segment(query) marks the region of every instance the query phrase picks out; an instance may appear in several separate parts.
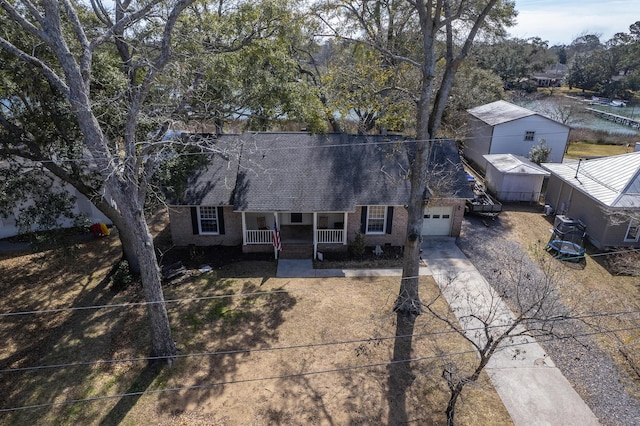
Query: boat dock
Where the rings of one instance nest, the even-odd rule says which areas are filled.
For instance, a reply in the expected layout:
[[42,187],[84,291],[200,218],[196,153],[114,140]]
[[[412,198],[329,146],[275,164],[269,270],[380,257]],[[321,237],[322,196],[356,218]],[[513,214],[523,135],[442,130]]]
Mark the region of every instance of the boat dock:
[[599,110],[592,108],[586,108],[586,110],[597,115],[601,118],[605,119],[609,121],[613,121],[619,124],[629,126],[636,129],[640,128],[640,119],[627,117]]

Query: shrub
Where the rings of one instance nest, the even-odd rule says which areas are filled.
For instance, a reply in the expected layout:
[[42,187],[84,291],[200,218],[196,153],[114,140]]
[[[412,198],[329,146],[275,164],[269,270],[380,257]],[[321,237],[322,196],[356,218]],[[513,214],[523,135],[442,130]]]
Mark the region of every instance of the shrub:
[[128,263],[126,260],[121,260],[117,265],[114,272],[111,276],[112,289],[116,292],[122,291],[130,285],[133,281],[133,276],[130,271]]
[[349,248],[349,252],[353,258],[358,259],[362,259],[364,256],[366,250],[364,236],[361,232],[356,232],[355,239],[350,243]]

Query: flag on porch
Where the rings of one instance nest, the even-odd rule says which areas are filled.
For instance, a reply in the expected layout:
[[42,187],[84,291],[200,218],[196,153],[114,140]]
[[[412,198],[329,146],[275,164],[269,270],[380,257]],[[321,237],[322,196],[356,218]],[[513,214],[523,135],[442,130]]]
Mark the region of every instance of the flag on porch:
[[277,224],[276,223],[273,232],[273,245],[276,251],[282,251],[282,248],[280,238],[280,233],[278,230]]

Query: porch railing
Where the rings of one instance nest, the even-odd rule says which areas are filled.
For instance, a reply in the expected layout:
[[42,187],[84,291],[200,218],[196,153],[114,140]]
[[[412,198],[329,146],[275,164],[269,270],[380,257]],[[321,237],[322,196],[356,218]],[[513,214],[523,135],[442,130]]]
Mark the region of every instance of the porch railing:
[[272,233],[274,231],[268,230],[245,230],[245,238],[246,244],[273,244]]
[[344,239],[344,229],[318,229],[317,232],[317,243],[343,243]]

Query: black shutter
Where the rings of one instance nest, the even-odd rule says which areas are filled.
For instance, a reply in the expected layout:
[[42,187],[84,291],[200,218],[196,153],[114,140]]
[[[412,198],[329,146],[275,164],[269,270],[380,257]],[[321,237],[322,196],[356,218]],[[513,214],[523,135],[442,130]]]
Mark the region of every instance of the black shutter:
[[393,206],[389,206],[387,211],[386,226],[386,233],[391,235],[392,231],[393,215],[394,208]]
[[219,234],[221,235],[225,234],[224,218],[223,211],[223,207],[217,207],[217,211],[218,227]]
[[198,235],[199,233],[199,228],[197,211],[197,207],[191,207],[191,215],[192,229],[193,235]]
[[367,226],[367,206],[362,206],[361,213],[361,226],[360,231],[362,234],[366,234]]

